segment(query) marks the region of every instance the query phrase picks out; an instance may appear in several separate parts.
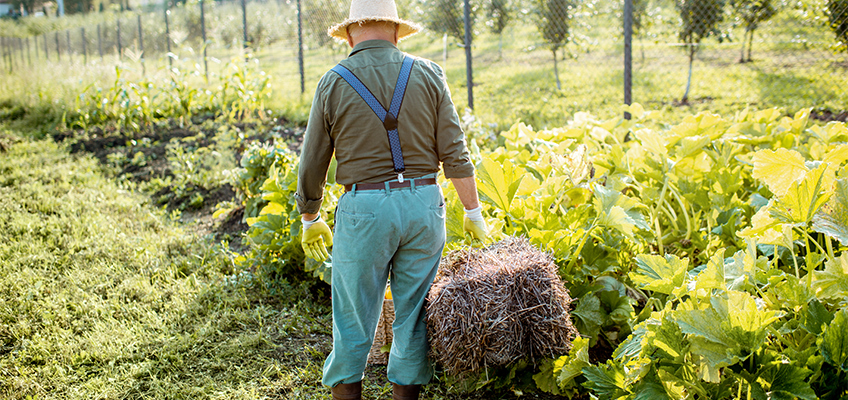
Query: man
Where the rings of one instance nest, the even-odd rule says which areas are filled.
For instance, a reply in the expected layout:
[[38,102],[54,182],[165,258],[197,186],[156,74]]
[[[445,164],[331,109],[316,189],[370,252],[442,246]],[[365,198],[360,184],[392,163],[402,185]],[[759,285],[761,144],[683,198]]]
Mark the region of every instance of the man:
[[441,165],[454,186],[466,211],[465,230],[480,241],[488,234],[478,201],[474,171],[442,68],[431,61],[406,55],[396,48],[398,40],[420,31],[419,25],[399,19],[394,0],[352,0],[349,19],[327,30],[331,37],[346,41],[353,49],[349,56],[321,78],[316,91],[303,144],[296,197],[303,224],[302,243],[307,256],[322,261],[329,256],[326,247],[333,245],[333,235],[319,214],[329,164],[334,153],[337,161],[336,181],[347,189],[339,201],[335,216],[335,240],[332,262],[333,350],[324,364],[323,384],[332,387],[333,399],[361,399],[361,381],[378,320],[387,279],[391,282],[395,313],[387,373],[395,399],[417,399],[422,384],[426,384],[432,376],[432,366],[428,358],[424,302],[434,278],[445,243],[445,203],[436,179]]

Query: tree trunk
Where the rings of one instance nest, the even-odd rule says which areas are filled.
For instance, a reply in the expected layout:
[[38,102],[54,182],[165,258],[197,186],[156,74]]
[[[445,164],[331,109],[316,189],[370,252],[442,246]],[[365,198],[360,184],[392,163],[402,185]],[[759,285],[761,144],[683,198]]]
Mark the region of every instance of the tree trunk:
[[556,84],[557,90],[561,90],[561,85],[558,72],[558,64],[557,60],[556,49],[552,50],[554,62],[554,73],[555,71]]
[[500,59],[504,58],[502,56],[503,33],[499,33],[498,53],[499,60]]
[[448,55],[448,36],[446,32],[443,37],[443,60],[445,64],[447,63]]
[[754,33],[753,27],[750,31],[750,35],[748,49],[748,53],[747,60],[748,62],[752,62],[752,49]]
[[684,95],[681,99],[681,103],[686,104],[688,103],[688,97],[691,85],[691,81],[693,69],[693,63],[695,52],[695,45],[690,43],[689,60],[689,69],[686,87]]
[[745,48],[747,37],[747,30],[743,36],[743,39],[741,48],[741,52],[740,56],[739,63],[745,63]]

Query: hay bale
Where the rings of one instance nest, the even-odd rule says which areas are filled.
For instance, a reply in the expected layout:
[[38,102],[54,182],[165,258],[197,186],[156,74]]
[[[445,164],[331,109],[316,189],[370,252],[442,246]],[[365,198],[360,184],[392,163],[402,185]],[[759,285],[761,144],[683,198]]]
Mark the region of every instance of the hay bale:
[[569,306],[572,300],[557,273],[557,268],[550,256],[531,245],[527,239],[510,237],[485,249],[464,249],[451,252],[443,259],[439,273],[428,295],[427,317],[429,338],[432,355],[450,374],[461,375],[490,367],[504,366],[524,358],[537,359],[565,354],[571,349],[571,341],[578,335],[570,319]]

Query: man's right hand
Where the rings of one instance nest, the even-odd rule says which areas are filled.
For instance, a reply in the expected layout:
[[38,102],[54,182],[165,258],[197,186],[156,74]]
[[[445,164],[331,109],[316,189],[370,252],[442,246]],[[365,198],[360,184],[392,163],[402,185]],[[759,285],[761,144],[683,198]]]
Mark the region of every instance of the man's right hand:
[[329,258],[329,254],[327,247],[333,245],[333,235],[329,227],[320,217],[314,221],[304,221],[302,237],[302,246],[306,256],[320,262],[322,262]]

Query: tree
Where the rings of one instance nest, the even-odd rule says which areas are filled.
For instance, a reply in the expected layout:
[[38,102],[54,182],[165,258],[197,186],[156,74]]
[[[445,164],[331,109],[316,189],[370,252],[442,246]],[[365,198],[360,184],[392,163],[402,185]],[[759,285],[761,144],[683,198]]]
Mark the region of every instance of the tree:
[[537,0],[535,13],[537,27],[553,53],[554,67],[557,89],[561,90],[561,85],[558,73],[557,56],[557,50],[562,47],[567,43],[570,37],[570,26],[571,12],[574,7],[572,0]]
[[18,10],[22,7],[28,15],[32,15],[34,12],[37,6],[41,4],[40,0],[11,0],[11,4],[14,9]]
[[[739,62],[742,63],[752,61],[751,55],[754,32],[761,23],[770,19],[776,14],[777,10],[771,0],[730,0],[731,5],[735,11],[738,20],[739,18],[745,28],[745,32],[742,43],[742,52]],[[745,44],[747,40],[748,46],[747,60],[745,56]]]
[[716,36],[722,39],[718,26],[723,20],[724,0],[675,0],[675,6],[681,18],[681,29],[678,36],[683,43],[689,57],[689,69],[685,93],[681,99],[681,103],[687,103],[691,82],[694,57],[704,39],[711,36]]
[[511,19],[511,12],[509,4],[509,0],[490,0],[487,5],[486,10],[486,24],[491,32],[499,36],[499,57],[502,52],[502,34]]
[[837,40],[841,41],[843,48],[848,49],[848,0],[828,0],[827,5],[829,25],[837,37]]
[[649,0],[632,0],[633,12],[632,19],[632,23],[633,35],[636,36],[641,35],[648,26],[647,16],[648,4]]
[[422,22],[426,28],[432,31],[446,34],[464,43],[464,19],[463,4],[461,0],[419,0],[419,4],[426,10],[422,17]]

